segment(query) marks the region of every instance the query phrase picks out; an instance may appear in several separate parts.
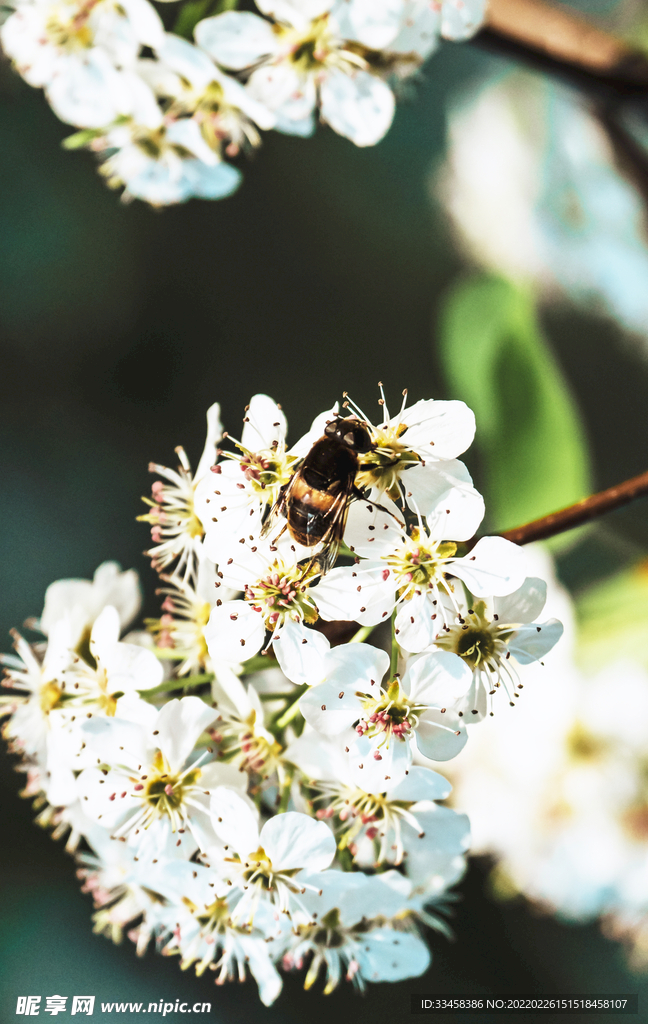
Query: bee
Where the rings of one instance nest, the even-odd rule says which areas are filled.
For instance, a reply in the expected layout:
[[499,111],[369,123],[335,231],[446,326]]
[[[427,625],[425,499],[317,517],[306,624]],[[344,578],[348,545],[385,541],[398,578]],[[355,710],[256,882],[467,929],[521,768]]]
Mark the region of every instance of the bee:
[[355,417],[337,417],[327,423],[323,436],[316,441],[298,466],[290,481],[282,489],[262,530],[264,536],[270,533],[279,516],[287,520],[281,533],[287,529],[293,539],[302,546],[312,548],[321,546],[321,551],[314,555],[309,565],[317,563],[322,576],[333,566],[344,534],[350,500],[365,497],[355,485],[355,479],[359,466],[359,456],[370,452],[374,447],[367,424]]

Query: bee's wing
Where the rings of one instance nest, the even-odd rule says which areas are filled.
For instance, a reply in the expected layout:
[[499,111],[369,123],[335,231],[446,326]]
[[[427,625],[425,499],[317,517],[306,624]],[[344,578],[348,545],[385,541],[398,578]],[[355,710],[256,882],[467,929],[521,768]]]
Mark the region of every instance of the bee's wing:
[[334,565],[344,533],[347,519],[349,504],[349,494],[342,490],[326,515],[327,527],[320,541],[322,548],[316,559],[322,575],[326,574]]
[[295,464],[295,469],[289,482],[281,488],[278,497],[267,516],[261,528],[261,537],[264,538],[270,535],[280,519],[287,519],[286,509],[288,497],[297,475],[297,471],[302,462]]

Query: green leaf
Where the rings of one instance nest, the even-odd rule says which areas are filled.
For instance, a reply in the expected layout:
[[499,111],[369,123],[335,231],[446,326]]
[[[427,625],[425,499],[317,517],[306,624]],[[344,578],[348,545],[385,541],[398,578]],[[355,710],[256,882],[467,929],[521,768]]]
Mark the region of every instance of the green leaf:
[[576,610],[578,630],[577,661],[587,672],[595,672],[611,661],[623,656],[648,668],[648,559],[589,587],[576,598]]
[[93,129],[83,129],[65,138],[61,143],[62,147],[71,150],[79,149],[88,145],[96,138],[103,133],[99,130]]
[[[527,291],[503,279],[485,276],[461,281],[449,295],[442,316],[440,335],[440,355],[452,396],[463,400],[475,411],[477,426],[476,442],[481,458],[488,528],[496,532],[511,528],[562,508],[588,495],[591,491],[589,454],[580,415],[563,375],[539,329],[532,297]],[[556,538],[559,547],[565,545],[565,538]]]
[[192,41],[194,28],[200,21],[209,16],[219,14],[225,11],[238,9],[238,0],[190,0],[181,8],[173,28],[173,32]]

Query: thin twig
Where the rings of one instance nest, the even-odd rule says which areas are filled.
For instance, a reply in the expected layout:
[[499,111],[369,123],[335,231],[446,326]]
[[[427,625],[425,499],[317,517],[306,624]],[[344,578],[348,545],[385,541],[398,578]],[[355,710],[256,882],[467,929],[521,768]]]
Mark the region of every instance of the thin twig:
[[622,483],[590,496],[575,504],[526,524],[501,533],[502,537],[520,545],[552,537],[577,527],[628,503],[639,497],[648,494],[648,471]]

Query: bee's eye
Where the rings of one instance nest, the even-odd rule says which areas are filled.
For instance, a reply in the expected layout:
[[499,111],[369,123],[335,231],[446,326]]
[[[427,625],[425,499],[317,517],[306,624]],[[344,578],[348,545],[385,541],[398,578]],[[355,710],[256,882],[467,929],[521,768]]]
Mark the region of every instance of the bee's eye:
[[349,432],[344,435],[343,439],[346,444],[350,447],[355,447],[355,436],[353,432]]
[[336,427],[335,421],[329,421],[325,427],[325,434],[331,435],[335,433]]

